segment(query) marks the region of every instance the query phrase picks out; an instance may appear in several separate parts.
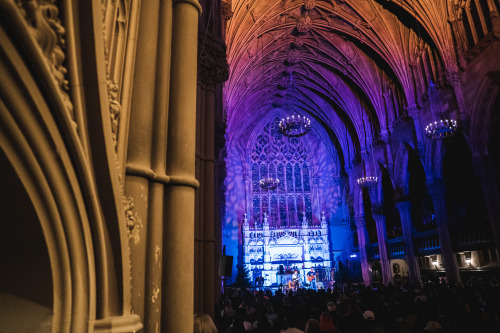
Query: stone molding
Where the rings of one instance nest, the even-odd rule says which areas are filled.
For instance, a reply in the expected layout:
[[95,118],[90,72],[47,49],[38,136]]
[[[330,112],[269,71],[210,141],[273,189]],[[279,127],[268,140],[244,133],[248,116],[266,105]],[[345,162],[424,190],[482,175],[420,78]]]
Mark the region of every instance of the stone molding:
[[59,18],[59,10],[55,0],[42,0],[26,1],[16,0],[17,7],[24,18],[29,28],[30,33],[36,41],[44,56],[44,58],[57,85],[61,94],[65,108],[76,125],[73,105],[68,93],[69,89],[69,83],[67,79],[67,69],[63,64],[66,58],[65,51],[66,42],[64,37],[66,31]]
[[229,66],[227,62],[226,52],[226,48],[224,44],[213,40],[208,36],[203,34],[199,34],[198,57],[198,82],[206,86],[213,86],[226,81],[229,77]]

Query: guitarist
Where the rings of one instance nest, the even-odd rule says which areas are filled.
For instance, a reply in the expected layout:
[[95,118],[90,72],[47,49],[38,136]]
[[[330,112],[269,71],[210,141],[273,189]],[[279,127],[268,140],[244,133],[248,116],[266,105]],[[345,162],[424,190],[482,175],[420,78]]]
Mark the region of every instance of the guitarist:
[[316,291],[316,271],[315,273],[314,268],[311,267],[311,269],[307,274],[307,278],[310,284],[309,285],[310,289],[315,289]]

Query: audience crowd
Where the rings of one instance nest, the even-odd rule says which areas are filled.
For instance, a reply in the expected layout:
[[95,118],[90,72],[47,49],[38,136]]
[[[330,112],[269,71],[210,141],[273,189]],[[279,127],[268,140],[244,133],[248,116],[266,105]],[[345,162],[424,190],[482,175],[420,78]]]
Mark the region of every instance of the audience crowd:
[[245,289],[228,289],[221,299],[216,314],[215,323],[219,333],[269,332],[304,333],[407,333],[440,332],[447,333],[500,332],[500,282],[494,279],[490,281],[474,280],[458,284],[435,284],[429,283],[422,286],[406,284],[399,286],[382,286],[346,285],[325,290],[300,289],[296,291],[277,291],[273,294],[270,290],[262,291],[252,291]]

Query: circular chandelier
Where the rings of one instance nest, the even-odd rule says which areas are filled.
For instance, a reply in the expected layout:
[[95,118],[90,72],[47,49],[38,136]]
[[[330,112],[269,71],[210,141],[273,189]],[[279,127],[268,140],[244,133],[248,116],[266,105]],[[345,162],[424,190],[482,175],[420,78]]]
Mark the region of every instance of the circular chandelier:
[[293,116],[282,119],[279,124],[279,128],[281,133],[286,136],[291,137],[299,137],[305,135],[309,131],[311,127],[311,123],[308,117],[298,115],[297,116]]
[[357,184],[363,188],[369,188],[373,187],[377,184],[378,178],[379,177],[373,176],[365,176],[357,179]]
[[444,119],[432,122],[425,127],[426,136],[432,139],[442,139],[454,135],[457,129],[457,123],[455,120]]
[[267,190],[273,190],[277,188],[279,184],[279,179],[270,177],[266,178],[264,178],[260,180],[259,184],[262,189]]

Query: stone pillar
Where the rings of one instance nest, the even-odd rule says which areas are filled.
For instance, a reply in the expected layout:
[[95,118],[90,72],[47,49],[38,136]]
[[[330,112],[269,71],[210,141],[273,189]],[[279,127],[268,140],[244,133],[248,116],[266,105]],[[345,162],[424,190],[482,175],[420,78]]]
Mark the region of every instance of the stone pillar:
[[493,36],[498,40],[500,40],[500,15],[494,3],[494,0],[487,0],[487,1],[489,12],[490,19],[492,24],[492,28]]
[[469,116],[466,112],[465,101],[463,94],[462,87],[460,81],[460,74],[458,66],[454,65],[449,68],[447,68],[446,72],[446,76],[447,80],[452,87],[455,95],[458,108],[458,113],[459,125],[463,128],[465,133],[469,133]]
[[251,198],[251,180],[247,172],[244,171],[243,179],[245,191],[245,211],[250,213],[250,217],[253,221],[257,221],[255,216],[253,216],[253,208]]
[[446,272],[446,276],[449,282],[459,282],[460,278],[457,261],[453,250],[448,224],[445,197],[445,185],[442,179],[435,179],[426,183],[427,187],[433,202],[441,250],[442,259]]
[[403,232],[403,236],[404,240],[405,248],[406,259],[409,270],[409,279],[411,283],[421,283],[421,278],[420,271],[417,260],[415,256],[415,252],[412,234],[413,226],[412,228],[411,205],[411,201],[402,201],[396,203],[396,206],[399,211]]
[[169,185],[166,190],[165,199],[164,250],[168,257],[164,262],[163,268],[164,278],[162,303],[163,307],[162,321],[162,332],[184,332],[192,330],[193,325],[194,299],[194,229],[195,189],[199,186],[195,176],[195,155],[197,58],[198,18],[202,9],[197,0],[174,0],[173,10],[171,81],[175,83],[170,86],[170,107],[168,123],[167,172],[169,179]]
[[381,133],[381,139],[384,141],[385,145],[385,154],[386,152],[385,160],[387,163],[387,169],[392,178],[394,170],[393,163],[393,158],[391,145],[390,138],[391,133],[387,130],[383,130]]
[[376,223],[376,226],[378,242],[380,259],[382,270],[383,283],[386,285],[393,281],[392,278],[392,271],[390,261],[388,258],[386,243],[386,239],[385,216],[382,214],[381,209],[379,204],[372,203],[372,215]]
[[322,211],[322,204],[320,198],[321,198],[319,186],[320,182],[320,178],[316,175],[314,175],[313,178],[313,189],[312,187],[313,192],[313,196],[312,196],[314,201],[312,209],[313,211],[313,219],[312,223],[314,223],[314,217],[316,216],[320,216],[320,212]]
[[407,111],[409,116],[413,118],[415,128],[416,136],[417,136],[418,152],[420,157],[424,157],[425,155],[425,138],[423,129],[421,123],[420,114],[418,105],[414,104],[407,107]]
[[[200,184],[200,189],[197,197],[195,229],[195,245],[198,250],[195,256],[195,273],[196,279],[195,292],[195,311],[208,314],[214,317],[214,306],[217,300],[215,293],[216,283],[219,279],[215,260],[216,240],[221,238],[215,234],[215,224],[221,221],[215,221],[215,197],[219,194],[215,185],[216,173],[215,162],[215,144],[217,139],[215,131],[217,121],[222,121],[223,110],[222,105],[222,89],[221,85],[228,77],[228,66],[226,58],[226,47],[222,40],[218,40],[216,35],[221,33],[217,28],[219,22],[216,20],[210,24],[211,17],[204,16],[200,20],[198,39],[198,80],[197,103],[197,131],[196,158],[197,174]],[[215,11],[212,17],[217,18],[220,7],[210,2],[204,2],[205,6],[209,5],[213,8],[205,8],[204,12],[209,15],[211,11]]]
[[490,221],[491,229],[493,233],[493,237],[495,242],[496,254],[496,261],[500,260],[500,208],[498,204],[500,201],[499,191],[496,185],[495,172],[493,161],[489,160],[487,156],[479,157],[472,160],[472,166],[475,174],[481,184],[486,207],[488,220]]
[[[457,42],[457,46],[456,46],[458,62],[461,69],[465,71],[467,64],[467,60],[465,57],[466,52],[464,51],[468,48],[467,45],[467,41],[465,36],[465,32],[463,28],[463,24],[460,23],[463,19],[463,16],[457,17],[453,12],[448,18],[448,22],[450,22],[453,34]],[[454,11],[459,11],[456,7]]]
[[361,267],[362,273],[362,277],[365,285],[371,285],[371,280],[369,270],[369,266],[367,258],[366,247],[366,243],[367,235],[366,237],[365,219],[365,215],[356,215],[354,219],[357,229],[358,243],[360,258]]
[[[159,16],[160,6],[158,1],[150,1],[142,5],[140,14],[141,18],[137,36],[138,43],[136,59],[134,82],[135,87],[132,94],[125,181],[124,194],[126,198],[127,212],[127,221],[129,229],[132,295],[131,300],[132,312],[139,315],[144,322],[144,327],[148,326],[148,316],[145,312],[146,292],[146,281],[145,274],[147,270],[148,232],[156,227],[149,225],[149,194],[150,182],[154,173],[151,168],[151,161],[153,150],[153,126],[155,115],[155,95],[157,68]],[[147,58],[149,61],[140,61]]]

